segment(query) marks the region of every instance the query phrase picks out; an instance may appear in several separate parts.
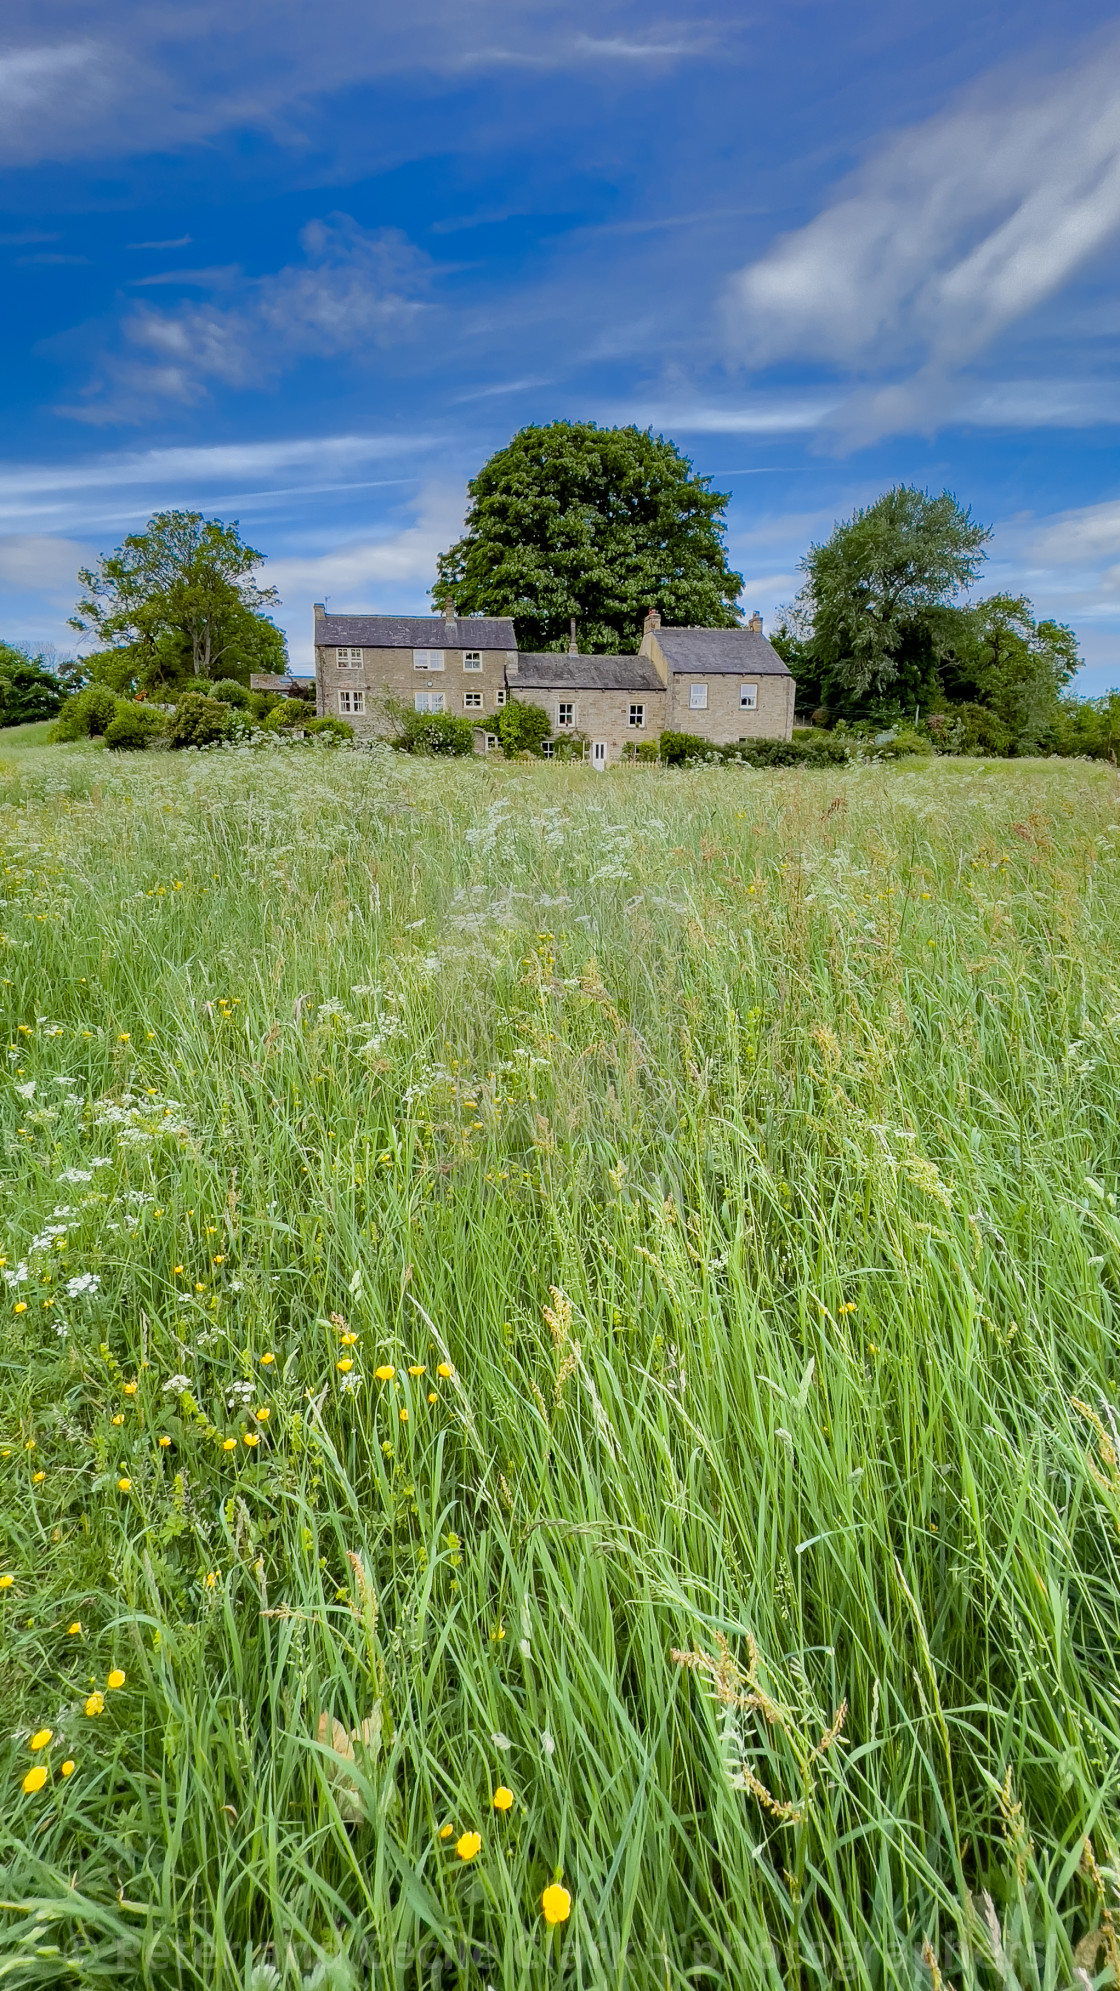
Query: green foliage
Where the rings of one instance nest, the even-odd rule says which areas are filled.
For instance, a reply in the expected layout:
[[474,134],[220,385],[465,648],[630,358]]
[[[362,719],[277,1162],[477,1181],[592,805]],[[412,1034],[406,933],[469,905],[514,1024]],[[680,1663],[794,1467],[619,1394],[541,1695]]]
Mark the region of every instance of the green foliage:
[[989,534],[947,491],[938,495],[899,485],[836,527],[827,542],[812,546],[800,564],[807,580],[780,636],[790,649],[799,643],[814,666],[825,703],[841,711],[866,706],[868,700],[899,699],[911,706],[935,676],[937,664],[949,647],[955,626],[950,609],[959,594],[975,581]]
[[1031,603],[1025,598],[997,594],[960,611],[955,621],[952,652],[941,662],[940,679],[950,699],[983,705],[993,715],[1008,738],[1005,752],[1036,753],[1056,716],[1058,697],[1082,663],[1073,631],[1052,621],[1035,622]]
[[437,563],[436,597],[452,598],[464,614],[513,616],[524,649],[565,648],[573,615],[585,650],[614,653],[636,651],[646,608],[658,605],[667,623],[733,627],[742,579],[727,566],[724,538],[725,494],[715,493],[673,443],[635,427],[600,428],[594,423],[557,422],[523,429],[472,478],[465,535]]
[[251,578],[263,556],[242,541],[238,527],[191,512],[171,511],[152,516],[144,533],[129,535],[113,554],[101,557],[95,569],[80,569],[79,580],[85,590],[69,626],[113,649],[126,651],[130,677],[147,687],[173,686],[186,678],[233,677],[246,682],[251,669],[285,668],[284,638],[263,612],[277,600],[276,589],[262,587]]
[[167,732],[167,722],[163,714],[149,706],[120,700],[115,715],[106,728],[104,736],[106,747],[115,750],[142,751]]
[[42,657],[32,658],[10,645],[0,642],[0,726],[7,728],[55,717],[60,708],[62,693],[57,676],[45,666]]
[[381,710],[391,729],[390,744],[398,750],[424,756],[463,756],[474,752],[476,727],[473,721],[448,714],[420,714],[402,701],[386,695],[380,701]]
[[305,723],[305,731],[309,736],[323,740],[327,744],[342,744],[355,738],[354,727],[336,715],[328,714],[321,717],[308,719]]
[[495,728],[503,751],[510,756],[526,752],[540,758],[543,742],[551,736],[553,728],[549,714],[543,707],[511,695],[506,704],[497,714]]
[[200,747],[216,743],[229,737],[232,725],[231,708],[224,702],[190,690],[179,697],[167,729],[168,744],[174,748]]
[[1116,761],[1120,754],[1120,691],[1113,690],[1101,697],[1093,699],[1062,698],[1058,700],[1043,738],[1043,751]]
[[251,694],[245,685],[237,679],[227,678],[218,680],[208,687],[210,697],[236,708],[248,711],[251,703]]
[[681,731],[665,730],[660,734],[656,749],[656,757],[668,766],[681,766],[691,760],[708,760],[719,756],[719,750],[707,739]]
[[305,728],[310,720],[314,718],[314,706],[308,701],[299,698],[281,697],[272,704],[264,721],[266,729],[278,731],[293,728]]
[[54,729],[54,738],[59,741],[73,741],[103,734],[116,715],[119,700],[116,695],[106,684],[94,683],[65,701]]

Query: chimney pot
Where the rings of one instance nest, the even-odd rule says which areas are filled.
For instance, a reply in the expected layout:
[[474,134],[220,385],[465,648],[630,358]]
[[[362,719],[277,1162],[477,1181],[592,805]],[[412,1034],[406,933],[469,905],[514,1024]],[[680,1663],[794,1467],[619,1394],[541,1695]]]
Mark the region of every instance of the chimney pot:
[[316,602],[313,606],[314,618],[317,620],[324,618],[326,614],[325,604]]
[[645,619],[645,629],[647,633],[659,629],[661,625],[661,615],[659,609],[650,606]]
[[443,614],[446,621],[453,621],[457,619],[457,614],[456,607],[453,601],[448,598],[444,600],[443,609]]
[[747,626],[752,631],[762,632],[763,624],[761,613],[756,609],[749,618]]

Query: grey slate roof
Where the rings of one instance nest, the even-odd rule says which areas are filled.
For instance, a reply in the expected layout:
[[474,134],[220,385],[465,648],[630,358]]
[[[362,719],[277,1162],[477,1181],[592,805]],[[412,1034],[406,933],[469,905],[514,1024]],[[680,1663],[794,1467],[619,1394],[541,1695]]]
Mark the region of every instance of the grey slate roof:
[[518,673],[509,680],[512,691],[532,689],[561,691],[576,690],[618,690],[628,692],[660,692],[665,688],[655,667],[648,658],[634,655],[574,655],[562,653],[522,653],[518,653]]
[[705,674],[751,675],[790,675],[788,667],[761,631],[743,627],[727,629],[661,627],[654,634],[671,671]]
[[517,648],[513,621],[508,618],[459,618],[450,620],[441,615],[429,617],[409,617],[366,615],[328,615],[316,618],[314,640],[319,647],[361,647],[397,649],[429,648],[434,649],[479,649],[513,651]]

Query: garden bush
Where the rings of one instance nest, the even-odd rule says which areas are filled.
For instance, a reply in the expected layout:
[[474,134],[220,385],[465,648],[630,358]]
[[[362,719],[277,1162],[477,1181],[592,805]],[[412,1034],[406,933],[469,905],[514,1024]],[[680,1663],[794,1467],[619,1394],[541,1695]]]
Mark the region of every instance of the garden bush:
[[228,678],[216,681],[209,687],[209,696],[232,707],[246,710],[250,708],[252,695],[247,687],[237,680]]
[[290,728],[305,728],[314,718],[314,707],[308,702],[301,699],[289,698],[280,698],[270,709],[264,721],[265,727],[270,730],[282,730]]
[[150,706],[122,700],[118,702],[116,714],[105,729],[105,747],[115,750],[142,751],[167,732],[167,725],[163,714]]
[[73,741],[103,734],[116,715],[118,704],[117,696],[107,685],[91,684],[65,702],[51,736],[58,741]]
[[319,739],[328,744],[340,744],[354,739],[354,728],[336,715],[328,714],[321,717],[309,719],[306,723],[305,730],[308,736]]
[[553,729],[549,714],[541,705],[510,698],[497,716],[495,728],[504,753],[511,757],[520,753],[527,753],[539,758],[545,741],[551,736]]
[[184,694],[177,703],[168,728],[168,742],[174,749],[209,745],[227,738],[230,734],[232,715],[228,705],[194,690]]

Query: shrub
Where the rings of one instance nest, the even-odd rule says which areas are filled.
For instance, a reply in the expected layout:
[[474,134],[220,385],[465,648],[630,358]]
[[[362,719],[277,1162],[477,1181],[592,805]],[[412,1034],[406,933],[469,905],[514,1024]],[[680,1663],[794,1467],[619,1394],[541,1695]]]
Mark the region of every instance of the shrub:
[[263,723],[268,730],[280,730],[296,727],[305,728],[314,717],[314,710],[305,700],[289,698],[280,698],[271,708]]
[[719,749],[702,737],[676,731],[664,731],[659,735],[658,748],[658,758],[669,766],[683,766],[688,761],[701,758],[708,759],[719,755]]
[[232,715],[229,706],[194,690],[184,694],[177,703],[168,728],[168,742],[174,748],[205,746],[227,738],[230,732]]
[[166,723],[162,714],[158,711],[143,705],[121,700],[118,704],[116,714],[106,728],[104,736],[106,747],[115,750],[142,751],[166,731]]
[[114,693],[107,685],[94,683],[65,702],[53,731],[55,741],[71,741],[103,734],[116,715],[119,701]]
[[910,727],[902,727],[887,741],[883,742],[877,746],[877,751],[886,758],[896,759],[916,755],[930,755],[934,750],[932,741],[927,733],[923,734]]
[[59,711],[62,700],[61,688],[55,675],[43,667],[41,659],[31,659],[6,644],[0,643],[0,725],[11,727],[55,717]]
[[248,707],[251,717],[259,723],[263,723],[273,709],[283,701],[283,694],[272,692],[264,692],[250,691]]
[[510,756],[525,752],[541,758],[544,741],[552,734],[552,723],[546,710],[539,705],[510,698],[497,716],[496,729],[503,751]]
[[235,679],[223,679],[215,682],[208,688],[210,697],[230,706],[244,710],[249,710],[252,695],[245,686]]
[[446,714],[406,714],[400,733],[393,741],[393,745],[413,753],[454,756],[470,754],[474,751],[475,726],[470,720]]
[[319,718],[312,718],[306,722],[305,730],[308,735],[322,739],[328,744],[337,744],[354,739],[354,728],[345,721],[335,715],[329,714]]

